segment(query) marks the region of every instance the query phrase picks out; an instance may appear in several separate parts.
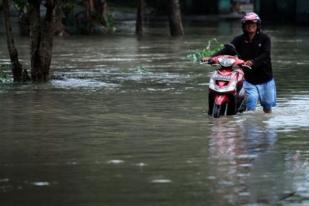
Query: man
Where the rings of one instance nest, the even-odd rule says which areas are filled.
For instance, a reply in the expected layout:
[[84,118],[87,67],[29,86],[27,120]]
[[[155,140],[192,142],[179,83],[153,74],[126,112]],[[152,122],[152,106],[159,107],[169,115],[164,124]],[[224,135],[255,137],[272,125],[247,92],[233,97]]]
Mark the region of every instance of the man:
[[[258,100],[262,106],[265,113],[271,113],[272,109],[276,104],[276,89],[274,80],[273,75],[271,61],[271,42],[269,36],[261,32],[261,21],[258,15],[253,12],[249,12],[241,19],[243,34],[237,36],[232,40],[231,44],[235,49],[239,58],[245,60],[245,65],[252,67],[252,69],[244,69],[245,77],[244,88],[245,88],[247,100],[246,105],[246,110],[255,110]],[[213,55],[214,56],[225,54],[231,54],[231,51],[225,48]],[[208,61],[210,57],[204,57],[201,61]]]

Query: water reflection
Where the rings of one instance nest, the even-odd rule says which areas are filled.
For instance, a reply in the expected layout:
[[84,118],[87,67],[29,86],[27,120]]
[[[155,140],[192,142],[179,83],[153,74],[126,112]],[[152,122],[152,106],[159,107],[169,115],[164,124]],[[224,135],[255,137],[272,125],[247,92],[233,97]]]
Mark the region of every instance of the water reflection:
[[[275,122],[280,119],[280,110],[284,110],[289,109],[283,107],[276,110],[277,113],[269,116],[256,112],[248,113],[232,118],[212,119],[211,136],[209,144],[209,155],[210,173],[208,177],[209,181],[212,182],[213,192],[216,198],[215,202],[221,205],[229,204],[232,205],[272,205],[299,202],[303,205],[307,204],[309,180],[309,166],[307,149],[294,151],[291,147],[282,153],[282,143],[278,140],[281,133],[280,127],[291,127],[295,123],[283,120]],[[294,115],[301,114],[294,110]]]
[[[213,181],[215,193],[219,196],[217,201],[220,201],[220,197],[230,204],[235,205],[240,205],[252,203],[261,203],[272,204],[278,201],[281,196],[285,191],[284,187],[289,186],[288,182],[283,179],[284,168],[281,168],[283,163],[281,155],[277,153],[275,149],[278,136],[276,131],[272,128],[267,127],[260,119],[265,118],[256,114],[247,114],[240,117],[220,119],[214,119],[212,128],[211,129],[212,133],[209,146],[209,159],[211,166],[212,175],[208,178]],[[279,165],[274,165],[275,162]]]
[[302,202],[303,205],[308,205],[309,201],[309,189],[308,191],[309,185],[309,161],[308,154],[304,154],[303,155],[304,151],[299,151],[291,152],[285,157],[287,161],[285,167],[287,172],[288,173],[286,174],[291,176],[293,181],[292,186],[294,190],[293,191],[289,196],[284,196],[284,199],[286,199],[290,202]]
[[284,132],[289,132],[296,131],[300,129],[308,129],[309,127],[308,110],[309,112],[309,96],[305,95],[294,95],[288,101],[284,101],[280,102],[279,107],[275,109],[275,113],[276,114],[264,122],[275,129]]

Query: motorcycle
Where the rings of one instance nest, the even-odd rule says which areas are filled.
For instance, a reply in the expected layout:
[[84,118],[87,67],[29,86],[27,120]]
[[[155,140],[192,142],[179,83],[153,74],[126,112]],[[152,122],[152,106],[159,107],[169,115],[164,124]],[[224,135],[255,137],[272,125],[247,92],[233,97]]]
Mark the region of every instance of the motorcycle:
[[219,55],[209,59],[208,64],[217,65],[218,69],[211,75],[209,85],[209,103],[208,114],[215,118],[219,118],[220,116],[233,115],[237,114],[238,112],[242,112],[246,109],[245,106],[246,97],[244,87],[243,89],[244,75],[243,68],[246,67],[251,68],[245,65],[244,64],[244,60],[240,59],[236,56],[226,55]]

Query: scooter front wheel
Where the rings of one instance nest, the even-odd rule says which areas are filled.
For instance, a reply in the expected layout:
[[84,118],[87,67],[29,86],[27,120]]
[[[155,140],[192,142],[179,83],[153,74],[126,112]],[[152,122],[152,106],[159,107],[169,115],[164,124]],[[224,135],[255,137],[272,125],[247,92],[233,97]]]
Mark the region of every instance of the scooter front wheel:
[[229,104],[227,103],[225,103],[221,105],[215,104],[213,106],[211,116],[215,118],[219,118],[220,116],[224,116],[228,115]]
[[213,105],[212,116],[215,118],[219,118],[222,113],[222,108],[223,110],[222,105],[213,104],[215,105]]

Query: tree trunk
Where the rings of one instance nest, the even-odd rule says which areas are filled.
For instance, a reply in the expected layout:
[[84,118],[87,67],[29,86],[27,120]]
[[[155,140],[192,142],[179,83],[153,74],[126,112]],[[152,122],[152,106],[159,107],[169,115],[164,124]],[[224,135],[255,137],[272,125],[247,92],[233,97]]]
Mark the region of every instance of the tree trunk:
[[86,16],[89,22],[90,20],[91,22],[91,13],[93,8],[92,5],[92,0],[84,0],[84,2],[86,10]]
[[55,12],[54,29],[54,34],[57,36],[69,36],[69,35],[66,31],[65,25],[62,22],[63,17],[64,19],[64,14],[63,10],[64,2],[62,1],[57,1],[59,2],[55,7]]
[[105,0],[84,0],[84,2],[86,9],[86,15],[88,23],[88,25],[87,32],[91,33],[95,31],[97,28],[95,27],[102,26],[103,26],[107,28],[111,25],[109,25],[108,16],[108,10],[107,1]]
[[9,0],[3,0],[3,7],[4,21],[6,33],[7,41],[7,45],[11,62],[12,66],[12,71],[14,82],[20,82],[24,80],[27,80],[28,76],[26,70],[23,70],[22,66],[19,61],[18,54],[18,52],[15,46],[12,30],[10,18],[10,11]]
[[108,23],[109,25],[108,14],[108,9],[107,0],[100,0],[100,5],[98,5],[98,8],[97,6],[99,15],[101,17],[101,21],[102,25],[107,27],[109,26]]
[[138,36],[142,36],[143,34],[143,24],[144,8],[144,0],[138,0],[137,14],[136,21],[136,31],[135,31]]
[[180,36],[184,35],[184,31],[182,23],[181,11],[180,7],[179,0],[169,0],[169,18],[170,32],[172,36]]
[[30,26],[31,55],[31,75],[32,81],[37,82],[44,82],[48,81],[52,55],[53,41],[54,32],[53,28],[54,20],[53,15],[57,0],[46,0],[46,13],[43,19],[41,19],[40,12],[40,0],[29,0]]

